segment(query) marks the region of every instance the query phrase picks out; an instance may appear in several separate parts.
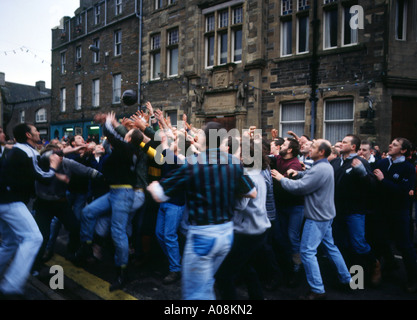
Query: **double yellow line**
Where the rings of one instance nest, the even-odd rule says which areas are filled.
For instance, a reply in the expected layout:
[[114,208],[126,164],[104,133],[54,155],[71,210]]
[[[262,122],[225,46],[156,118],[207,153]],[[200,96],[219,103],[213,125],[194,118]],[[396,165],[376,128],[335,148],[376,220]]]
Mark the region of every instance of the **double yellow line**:
[[80,285],[84,288],[95,294],[101,298],[105,300],[138,300],[138,299],[120,290],[118,290],[111,292],[109,290],[110,284],[100,278],[93,275],[89,273],[83,269],[75,266],[60,255],[55,254],[46,264],[50,267],[54,265],[58,265],[62,267],[64,271],[64,275],[74,281]]

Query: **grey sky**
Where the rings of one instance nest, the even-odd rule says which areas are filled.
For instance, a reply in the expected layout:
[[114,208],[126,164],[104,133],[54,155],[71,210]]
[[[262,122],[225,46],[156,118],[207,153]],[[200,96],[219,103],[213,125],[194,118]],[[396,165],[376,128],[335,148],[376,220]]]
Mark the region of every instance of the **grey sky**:
[[60,19],[64,16],[74,16],[74,12],[79,6],[79,0],[0,0],[0,72],[6,73],[6,81],[31,85],[35,85],[35,81],[44,80],[47,88],[51,88],[51,29],[59,25]]

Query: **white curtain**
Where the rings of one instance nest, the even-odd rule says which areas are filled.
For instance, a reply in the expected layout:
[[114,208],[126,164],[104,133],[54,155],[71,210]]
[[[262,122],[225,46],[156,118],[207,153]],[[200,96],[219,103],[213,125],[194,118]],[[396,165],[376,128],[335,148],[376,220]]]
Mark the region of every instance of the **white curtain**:
[[282,23],[282,35],[281,33],[282,41],[282,55],[290,55],[292,52],[292,21],[287,21]]
[[342,140],[347,134],[353,133],[353,100],[337,100],[335,101],[326,101],[325,112],[325,139],[329,140],[333,144],[338,141]]

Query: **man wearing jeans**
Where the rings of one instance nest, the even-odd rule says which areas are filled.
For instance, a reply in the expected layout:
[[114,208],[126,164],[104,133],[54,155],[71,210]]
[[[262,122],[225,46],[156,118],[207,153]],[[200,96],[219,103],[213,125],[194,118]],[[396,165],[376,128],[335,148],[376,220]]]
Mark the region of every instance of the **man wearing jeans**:
[[50,157],[50,167],[46,173],[38,165],[39,154],[35,147],[40,140],[39,132],[34,126],[23,123],[16,126],[12,132],[17,142],[7,156],[3,164],[0,179],[0,232],[2,240],[0,244],[0,274],[3,274],[0,284],[0,295],[13,298],[24,295],[24,287],[35,258],[42,243],[43,238],[33,217],[26,205],[34,194],[35,180],[41,180],[45,183],[50,182],[55,176],[55,172],[61,162],[60,158],[56,155]]
[[109,290],[112,291],[122,288],[127,281],[127,267],[129,256],[129,245],[127,231],[127,227],[132,206],[134,202],[135,192],[133,188],[136,182],[135,167],[139,152],[140,144],[143,139],[142,133],[137,129],[132,129],[123,137],[118,134],[114,128],[117,124],[114,113],[109,113],[106,118],[106,121],[103,127],[104,132],[113,148],[112,152],[103,167],[103,174],[110,188],[109,192],[95,200],[83,209],[81,219],[81,231],[80,231],[82,246],[78,254],[78,262],[83,263],[92,256],[92,243],[96,221],[101,216],[107,213],[111,212],[111,234],[115,248],[115,252],[114,259],[118,274],[116,279],[111,285]]
[[183,255],[182,270],[182,292],[184,300],[215,300],[214,285],[214,275],[222,262],[230,250],[233,239],[233,225],[231,221],[236,197],[241,196],[256,197],[257,192],[251,179],[244,175],[243,167],[238,159],[219,150],[221,140],[217,135],[222,126],[218,123],[210,122],[205,127],[203,132],[199,134],[198,139],[202,151],[194,161],[189,161],[177,170],[173,172],[159,182],[154,182],[147,188],[157,202],[167,201],[176,191],[184,189],[186,193],[186,204],[188,211],[188,233]]
[[314,161],[312,168],[306,171],[296,171],[291,169],[287,172],[289,177],[295,178],[296,180],[286,178],[276,170],[272,170],[271,175],[279,181],[284,189],[294,194],[303,195],[305,200],[305,214],[306,220],[303,229],[300,248],[301,258],[305,271],[310,290],[302,299],[313,300],[325,299],[326,295],[316,255],[318,246],[322,243],[327,255],[334,264],[336,268],[340,282],[346,286],[350,283],[351,277],[344,260],[339,250],[334,243],[332,233],[332,222],[336,214],[334,203],[334,175],[333,170],[327,159],[331,152],[331,144],[326,140],[320,139],[314,141],[311,150],[311,157]]

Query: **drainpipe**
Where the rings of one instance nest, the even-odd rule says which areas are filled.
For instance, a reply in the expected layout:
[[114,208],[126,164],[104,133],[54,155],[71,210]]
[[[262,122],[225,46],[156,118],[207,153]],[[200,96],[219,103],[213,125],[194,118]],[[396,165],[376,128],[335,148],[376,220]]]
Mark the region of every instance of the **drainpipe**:
[[318,8],[317,7],[317,0],[313,0],[313,19],[312,23],[313,31],[313,39],[312,58],[310,66],[311,68],[311,93],[310,97],[311,107],[311,122],[310,135],[310,139],[315,139],[316,123],[316,119],[317,95],[316,93],[317,89],[317,78],[319,62],[317,53],[319,29],[319,24],[320,22],[317,15]]
[[143,0],[139,0],[140,4],[139,10],[139,14],[138,15],[137,6],[137,1],[135,1],[136,10],[136,15],[139,20],[139,44],[138,65],[138,97],[137,95],[138,103],[138,110],[140,110],[141,104],[141,78],[142,58],[142,31],[143,33],[142,27],[143,23],[142,22],[143,16],[142,18],[143,4]]

